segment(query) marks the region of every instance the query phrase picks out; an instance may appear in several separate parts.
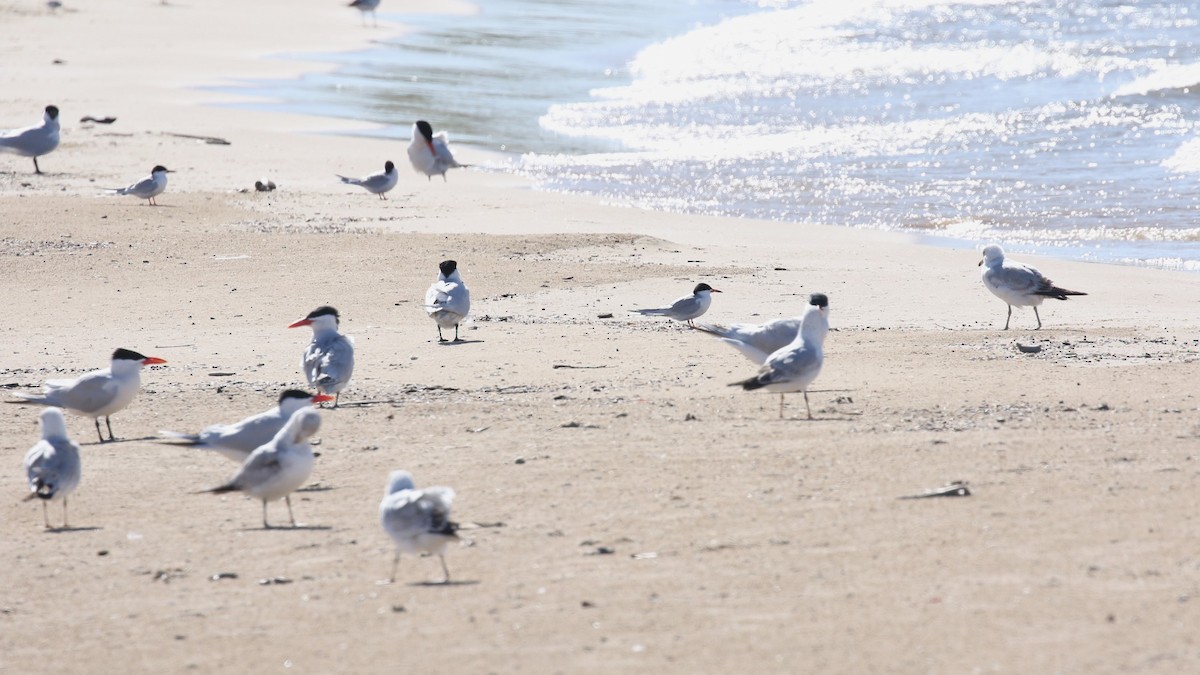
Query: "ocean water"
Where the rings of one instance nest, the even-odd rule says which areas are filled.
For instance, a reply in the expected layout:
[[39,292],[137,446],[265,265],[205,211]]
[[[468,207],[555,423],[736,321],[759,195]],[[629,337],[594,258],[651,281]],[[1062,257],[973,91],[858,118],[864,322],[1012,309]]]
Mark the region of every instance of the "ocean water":
[[1010,249],[1068,257],[1200,271],[1200,2],[1129,1],[1109,2],[875,0],[681,1],[490,0],[473,17],[396,17],[415,26],[415,33],[364,52],[329,56],[341,65],[337,72],[255,87],[283,109],[381,122],[383,137],[407,139],[412,120],[426,117],[453,139],[509,154],[505,169],[529,176],[543,189],[590,193],[612,202],[665,210],[918,232],[934,241],[1003,242]]

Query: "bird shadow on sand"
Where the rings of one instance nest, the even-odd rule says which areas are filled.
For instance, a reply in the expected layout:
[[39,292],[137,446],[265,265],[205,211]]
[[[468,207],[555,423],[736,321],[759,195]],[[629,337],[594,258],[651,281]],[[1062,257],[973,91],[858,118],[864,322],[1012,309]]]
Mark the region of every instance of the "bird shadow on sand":
[[435,342],[436,345],[440,347],[449,347],[473,344],[484,343],[485,341],[481,339],[459,339],[457,340],[449,340],[442,342]]
[[331,491],[336,489],[335,487],[326,485],[315,484],[296,489],[295,492],[318,492]]
[[406,585],[412,587],[445,587],[468,586],[478,585],[480,582],[477,580],[452,580],[448,581],[424,581],[412,582]]
[[102,529],[104,529],[98,526],[85,526],[81,527],[60,527],[47,529],[43,530],[45,534],[65,534],[79,532],[97,531]]
[[298,531],[331,531],[335,528],[329,526],[298,524],[293,526],[250,527],[242,528],[242,532],[275,532]]
[[141,442],[161,440],[158,436],[146,436],[145,437],[131,438],[121,438],[110,440],[91,442],[84,442],[80,443],[80,446],[107,446],[117,444],[133,442]]

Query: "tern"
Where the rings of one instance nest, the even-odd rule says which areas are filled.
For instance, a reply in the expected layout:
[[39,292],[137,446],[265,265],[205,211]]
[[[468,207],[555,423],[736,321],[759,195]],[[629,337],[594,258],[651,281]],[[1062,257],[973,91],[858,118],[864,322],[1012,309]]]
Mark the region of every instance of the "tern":
[[53,105],[47,105],[44,110],[43,120],[41,124],[8,131],[0,132],[0,152],[6,152],[32,158],[36,174],[42,173],[38,164],[38,157],[46,155],[58,147],[60,139],[59,109]]
[[362,187],[368,191],[379,196],[381,200],[386,200],[385,194],[394,188],[398,181],[398,174],[392,161],[385,161],[384,171],[371,174],[360,179],[335,174],[343,183]]
[[263,502],[263,528],[271,529],[267,516],[268,502],[284,499],[287,505],[292,527],[297,526],[290,503],[290,493],[301,487],[311,474],[314,458],[308,439],[319,430],[321,423],[320,415],[312,408],[302,408],[293,415],[270,441],[254,450],[246,459],[239,470],[226,484],[200,492],[217,494],[240,491]]
[[303,319],[293,322],[288,328],[311,326],[313,333],[312,340],[303,354],[301,366],[309,384],[318,389],[319,393],[334,396],[334,407],[337,407],[341,392],[349,383],[354,367],[354,347],[352,339],[338,332],[340,318],[337,310],[331,306],[321,306],[311,312]]
[[376,10],[380,3],[380,0],[352,0],[348,6],[360,10],[363,25],[365,26],[365,16],[369,11],[372,16],[374,25],[378,27]]
[[706,283],[700,283],[695,286],[692,294],[678,298],[669,307],[631,310],[630,311],[646,316],[664,316],[679,321],[684,321],[689,325],[693,325],[692,320],[706,313],[712,302],[711,292],[722,292]]
[[1088,293],[1069,290],[1055,286],[1053,282],[1035,269],[1015,261],[1006,261],[1003,249],[995,244],[982,248],[982,258],[978,264],[982,268],[982,279],[985,287],[1008,305],[1008,313],[1004,330],[1008,330],[1013,306],[1032,306],[1037,320],[1037,330],[1042,327],[1037,307],[1048,297],[1066,301],[1069,296],[1084,296]]
[[131,185],[121,188],[106,188],[120,195],[131,195],[148,201],[148,205],[157,206],[155,198],[166,189],[168,180],[166,174],[173,172],[160,165],[156,165],[151,171],[150,175]]
[[720,338],[722,342],[732,346],[757,365],[762,365],[772,353],[794,341],[802,325],[802,317],[775,319],[762,324],[738,323],[727,327],[714,324],[694,324],[692,328]]
[[252,452],[272,439],[296,411],[316,403],[335,400],[333,396],[314,394],[299,389],[288,389],[280,394],[277,405],[269,410],[246,418],[233,424],[217,424],[206,427],[199,434],[188,434],[171,431],[160,431],[161,435],[169,437],[176,444],[194,446],[215,451],[239,464],[243,463]]
[[459,325],[470,311],[470,293],[458,270],[456,260],[445,260],[439,264],[439,274],[437,279],[428,289],[425,298],[425,309],[438,325],[438,342],[447,342],[442,333],[442,328],[454,327],[455,331],[454,341],[459,342]]
[[161,358],[145,356],[132,350],[118,348],[113,352],[110,368],[93,371],[73,380],[67,379],[49,380],[43,386],[44,393],[16,392],[12,394],[21,400],[16,402],[62,407],[75,413],[93,418],[100,441],[105,442],[98,419],[104,416],[109,435],[108,441],[115,441],[109,416],[123,409],[134,399],[140,388],[140,373],[143,366],[168,363]]
[[413,128],[412,139],[408,148],[408,156],[413,167],[416,172],[425,174],[429,180],[435,175],[440,174],[445,182],[447,170],[467,166],[457,162],[453,156],[448,146],[448,134],[444,131],[440,131],[435,135],[429,122],[421,120],[415,123]]
[[393,540],[396,547],[390,579],[394,584],[401,553],[436,555],[440,558],[444,574],[443,583],[449,583],[450,576],[444,557],[445,549],[449,543],[458,539],[457,533],[458,525],[450,520],[450,511],[455,492],[449,487],[429,487],[420,490],[416,489],[411,474],[406,471],[393,471],[390,475],[383,499],[380,505],[380,520],[383,528]]
[[41,438],[26,454],[24,462],[30,493],[24,500],[42,499],[44,520],[46,529],[52,529],[48,517],[48,502],[61,500],[63,511],[63,529],[67,528],[67,496],[75,490],[80,480],[81,470],[79,446],[68,437],[64,418],[60,409],[52,407],[43,410],[40,416]]
[[740,386],[745,390],[761,389],[780,393],[780,418],[783,419],[784,403],[784,393],[803,392],[809,420],[813,419],[807,395],[807,389],[820,373],[823,363],[823,344],[828,331],[828,299],[825,294],[815,293],[810,296],[810,305],[804,314],[800,331],[792,342],[769,355],[757,375],[748,379],[733,383],[729,386]]

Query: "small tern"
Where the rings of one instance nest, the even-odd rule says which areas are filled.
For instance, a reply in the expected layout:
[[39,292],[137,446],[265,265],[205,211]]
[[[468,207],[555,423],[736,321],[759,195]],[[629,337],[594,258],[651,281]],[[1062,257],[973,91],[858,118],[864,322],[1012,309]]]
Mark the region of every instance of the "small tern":
[[1008,313],[1004,330],[1008,330],[1013,306],[1032,306],[1037,320],[1037,330],[1042,327],[1037,307],[1048,297],[1066,301],[1069,296],[1084,296],[1088,293],[1069,290],[1055,286],[1053,282],[1035,269],[1015,261],[1006,261],[1003,249],[999,245],[991,244],[982,249],[983,256],[978,265],[982,267],[982,279],[985,287],[1008,305]]
[[727,327],[714,324],[695,324],[691,327],[702,332],[716,336],[723,342],[735,348],[754,363],[761,366],[772,353],[786,346],[795,339],[802,325],[802,317],[775,319],[762,324],[738,323]]
[[270,441],[293,415],[296,411],[324,401],[333,401],[334,397],[321,394],[313,394],[299,389],[288,389],[281,393],[278,399],[278,405],[269,410],[231,424],[217,424],[206,427],[199,434],[188,434],[171,431],[160,431],[160,434],[173,440],[175,444],[187,445],[215,451],[239,464],[243,463],[254,450]]
[[320,415],[312,408],[302,408],[296,412],[270,441],[254,450],[247,458],[238,472],[224,485],[200,492],[218,494],[239,491],[263,502],[263,527],[271,529],[267,516],[268,502],[284,499],[287,505],[292,527],[297,526],[290,503],[290,493],[301,487],[311,474],[314,458],[308,439],[319,430],[321,423]]
[[143,366],[168,363],[160,358],[146,356],[128,349],[118,348],[113,352],[110,368],[90,372],[76,379],[60,379],[47,381],[43,386],[44,393],[14,392],[14,396],[22,400],[16,402],[62,407],[75,413],[93,418],[100,441],[106,442],[100,429],[99,418],[104,417],[108,430],[110,442],[115,440],[109,416],[123,409],[134,399],[140,388],[140,373]]
[[459,325],[470,311],[470,293],[458,270],[456,260],[445,260],[439,264],[439,274],[437,279],[428,289],[425,298],[425,309],[438,325],[438,342],[447,342],[442,333],[442,328],[455,328],[454,342],[459,342]]
[[392,471],[380,507],[380,518],[383,528],[393,540],[396,548],[390,579],[394,584],[401,553],[437,555],[441,559],[444,575],[442,583],[449,583],[450,576],[444,557],[445,549],[449,543],[458,539],[457,533],[458,525],[450,520],[450,511],[455,492],[449,487],[428,487],[420,490],[416,489],[411,474],[406,471]]
[[384,171],[371,174],[362,178],[347,177],[335,174],[343,183],[360,186],[370,192],[379,196],[381,200],[386,200],[385,194],[394,188],[398,181],[398,174],[392,161],[385,161]]
[[60,139],[59,109],[53,105],[45,106],[42,124],[8,131],[0,132],[0,151],[32,158],[36,174],[42,173],[38,164],[38,157],[46,155],[58,147]]
[[121,188],[106,188],[120,195],[129,195],[148,200],[148,205],[157,206],[155,198],[166,189],[168,180],[166,174],[173,172],[160,165],[156,165],[151,171],[150,175],[131,185]]
[[416,121],[413,128],[412,139],[408,148],[408,156],[413,167],[416,172],[425,174],[429,180],[435,175],[439,174],[446,180],[446,171],[452,168],[467,167],[455,160],[448,146],[448,135],[444,130],[434,134],[432,127],[427,121]]
[[378,27],[376,10],[380,3],[380,0],[352,0],[348,6],[359,9],[364,27],[365,25],[365,18],[368,11],[372,16],[374,25]]
[[660,308],[629,310],[645,316],[663,316],[692,325],[692,320],[706,313],[712,302],[711,292],[722,292],[705,283],[700,283],[695,286],[692,294],[680,297],[667,307]]
[[807,389],[820,373],[823,365],[823,344],[828,331],[828,299],[825,294],[815,293],[810,296],[810,304],[803,318],[800,331],[791,343],[769,355],[758,374],[748,379],[733,383],[729,386],[740,386],[745,390],[761,389],[780,393],[780,418],[783,419],[785,393],[803,392],[809,420],[813,419],[807,396]]
[[81,474],[80,447],[68,437],[65,421],[60,409],[52,407],[43,410],[40,416],[41,438],[26,454],[24,462],[30,493],[24,500],[42,499],[44,520],[46,529],[52,529],[48,517],[48,502],[61,500],[63,511],[63,529],[67,528],[67,497],[78,485]]
[[340,318],[337,310],[330,306],[321,306],[311,312],[303,319],[293,322],[288,328],[311,326],[314,335],[303,355],[301,365],[309,384],[317,389],[319,393],[334,396],[334,409],[338,404],[340,393],[349,383],[354,367],[354,348],[353,339],[338,332]]

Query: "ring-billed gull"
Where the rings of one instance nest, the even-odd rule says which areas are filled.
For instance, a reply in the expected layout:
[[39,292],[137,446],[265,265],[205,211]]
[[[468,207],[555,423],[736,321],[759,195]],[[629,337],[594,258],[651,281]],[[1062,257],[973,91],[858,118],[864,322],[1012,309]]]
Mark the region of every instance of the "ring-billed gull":
[[47,502],[61,500],[63,511],[63,528],[67,528],[67,497],[79,484],[81,473],[79,446],[69,439],[62,412],[57,408],[47,408],[40,413],[41,439],[26,453],[24,463],[30,493],[24,500],[42,499],[45,528],[52,529],[48,517]]
[[338,332],[341,317],[333,306],[321,306],[311,312],[303,319],[291,323],[288,328],[312,326],[313,336],[302,357],[301,366],[309,384],[323,394],[334,395],[334,409],[338,404],[341,391],[348,385],[355,367],[353,339]]
[[449,487],[430,487],[417,490],[410,473],[406,471],[393,471],[390,475],[383,499],[380,505],[380,519],[383,528],[393,540],[396,547],[390,581],[394,582],[401,553],[437,555],[441,559],[444,575],[443,583],[449,582],[450,578],[444,555],[447,544],[458,539],[456,532],[459,526],[450,520],[450,511],[455,492]]
[[220,494],[228,492],[239,491],[262,501],[263,521],[264,528],[271,528],[267,515],[268,502],[282,499],[286,502],[291,523],[294,528],[296,524],[290,503],[290,493],[301,487],[311,474],[314,458],[308,439],[319,430],[321,422],[319,413],[311,408],[302,408],[296,412],[270,441],[256,449],[250,454],[238,472],[226,484],[200,492]]
[[729,386],[740,386],[745,390],[761,389],[780,393],[780,418],[783,418],[784,406],[783,393],[803,392],[808,419],[813,419],[807,395],[807,389],[821,371],[823,364],[823,343],[828,332],[828,299],[825,294],[815,293],[810,296],[810,305],[803,317],[801,328],[793,342],[769,355],[757,376],[733,383]]
[[1082,296],[1088,293],[1069,290],[1057,286],[1037,270],[1021,263],[1006,260],[1003,249],[999,245],[991,244],[982,249],[983,256],[978,265],[982,267],[982,279],[985,286],[995,295],[1006,302],[1008,306],[1008,313],[1004,330],[1008,330],[1013,306],[1033,306],[1039,330],[1042,326],[1037,307],[1048,297],[1066,301],[1069,296]]
[[109,419],[110,415],[123,409],[134,399],[140,388],[140,374],[143,366],[167,363],[162,358],[148,357],[128,349],[119,348],[113,351],[110,368],[89,372],[78,378],[49,380],[43,386],[43,393],[13,392],[20,402],[60,407],[93,418],[100,442],[105,442],[98,419],[104,416],[109,435],[108,441],[115,440]]

